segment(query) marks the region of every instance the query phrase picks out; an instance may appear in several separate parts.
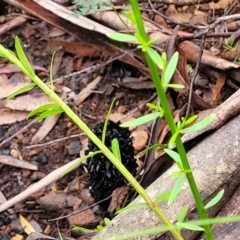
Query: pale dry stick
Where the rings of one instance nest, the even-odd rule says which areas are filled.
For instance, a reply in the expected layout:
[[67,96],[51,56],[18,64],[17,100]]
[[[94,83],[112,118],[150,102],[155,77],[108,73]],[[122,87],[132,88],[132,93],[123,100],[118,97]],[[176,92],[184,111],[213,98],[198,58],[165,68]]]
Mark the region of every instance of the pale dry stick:
[[[64,172],[75,164],[79,161],[79,158],[76,159],[70,162],[55,170],[50,173],[45,177],[33,185],[29,187],[25,190],[6,202],[1,205],[0,206],[0,212],[2,212],[13,206],[18,203],[24,200],[30,196],[34,193],[45,187],[61,178]],[[80,165],[76,165],[74,169],[78,167]]]
[[205,27],[206,26],[202,27],[206,29],[202,31],[195,35],[195,37],[196,37],[200,36],[209,32],[209,30],[214,29],[217,25],[218,24],[222,22],[223,21],[233,20],[240,19],[240,14],[236,14],[232,15],[224,16],[218,18],[212,23]]
[[75,138],[86,135],[85,133],[79,133],[81,134],[76,134],[61,138],[47,142],[41,144],[37,144],[24,147],[26,149],[28,149],[40,147],[44,147],[48,145],[50,145],[66,140],[70,139]]

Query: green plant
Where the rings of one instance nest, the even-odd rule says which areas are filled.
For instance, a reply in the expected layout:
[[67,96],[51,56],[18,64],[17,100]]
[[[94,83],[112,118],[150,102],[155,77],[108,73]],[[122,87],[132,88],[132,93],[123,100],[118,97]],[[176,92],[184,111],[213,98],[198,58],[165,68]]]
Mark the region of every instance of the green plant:
[[74,230],[86,232],[98,232],[104,229],[104,227],[110,223],[110,219],[106,218],[104,218],[103,221],[104,221],[103,225],[99,225],[94,229],[93,230],[85,228],[79,226],[75,226],[74,224],[73,229]]
[[[197,206],[198,212],[202,220],[208,219],[205,207],[203,203],[195,181],[192,172],[190,165],[187,158],[186,152],[180,137],[180,133],[194,132],[208,125],[212,120],[215,117],[212,115],[197,124],[187,128],[185,127],[196,119],[196,115],[188,119],[182,118],[176,125],[169,106],[165,92],[166,88],[181,88],[181,85],[169,84],[176,67],[178,59],[178,53],[174,54],[168,63],[164,52],[161,57],[151,46],[155,41],[157,39],[148,39],[143,23],[137,0],[130,0],[133,11],[134,12],[128,15],[130,19],[136,27],[137,31],[134,36],[120,33],[112,33],[108,35],[110,38],[118,41],[135,43],[145,54],[146,59],[151,75],[153,81],[160,100],[160,104],[148,106],[157,111],[150,115],[141,118],[129,123],[123,124],[123,128],[128,126],[142,124],[148,116],[152,120],[158,117],[164,117],[170,129],[172,136],[169,142],[169,147],[164,151],[171,156],[176,163],[180,171],[171,176],[177,180],[169,196],[168,203],[171,204],[174,200],[179,192],[184,182],[185,178],[187,179]],[[210,225],[205,225],[204,230],[209,240],[210,239],[214,239]],[[163,71],[160,79],[157,67]],[[170,149],[176,144],[177,153]]]
[[194,71],[191,65],[189,64],[188,63],[186,67],[187,73],[189,73],[190,74],[194,72]]
[[228,39],[224,39],[224,51],[229,51],[227,50],[236,51],[238,48],[239,43],[235,43],[235,39],[233,39],[229,44],[227,40]]
[[[105,146],[104,141],[104,135],[100,140],[86,125],[58,96],[53,90],[51,85],[50,87],[43,83],[33,71],[25,55],[18,38],[16,36],[15,45],[17,55],[0,45],[0,52],[1,56],[7,58],[28,76],[32,79],[33,83],[11,95],[13,98],[17,93],[21,93],[37,85],[52,99],[52,103],[40,107],[29,114],[29,117],[39,113],[38,119],[40,120],[52,115],[59,113],[64,112],[77,124],[98,147],[99,151],[91,153],[80,160],[85,159],[95,154],[102,153],[108,158],[142,197],[147,202],[138,205],[147,204],[165,225],[162,229],[171,231],[176,239],[182,239],[180,232],[181,228],[185,228],[198,231],[203,229],[193,222],[189,224],[183,222],[187,212],[187,208],[183,208],[179,216],[177,223],[173,225],[157,205],[158,201],[167,200],[170,205],[176,198],[180,190],[183,183],[187,179],[193,194],[202,222],[205,221],[204,230],[209,240],[214,238],[212,233],[206,212],[207,208],[212,206],[217,203],[224,192],[220,193],[206,205],[203,204],[192,173],[183,144],[182,144],[180,136],[184,133],[196,131],[206,126],[210,123],[214,116],[212,115],[195,125],[187,127],[196,120],[196,116],[193,116],[188,119],[183,118],[176,124],[175,124],[165,93],[168,88],[182,88],[183,86],[176,84],[171,84],[170,81],[176,68],[178,59],[178,53],[175,53],[169,61],[164,52],[161,57],[152,46],[156,39],[148,39],[143,24],[137,1],[131,0],[133,13],[128,13],[129,19],[133,22],[136,27],[137,31],[134,36],[125,34],[115,33],[108,36],[113,39],[137,44],[140,49],[145,53],[146,59],[160,102],[156,104],[147,104],[154,112],[138,119],[134,122],[123,124],[123,127],[142,124],[145,122],[150,121],[159,117],[164,117],[168,123],[172,136],[165,150],[168,155],[172,157],[179,169],[172,177],[176,182],[171,192],[161,194],[156,199],[152,200],[136,180],[127,170],[121,162],[120,158],[118,142],[115,140],[112,141],[112,151]],[[162,70],[161,79],[158,72],[158,68]],[[176,146],[177,152],[172,150],[172,146]]]
[[[43,82],[39,78],[34,72],[30,64],[27,59],[19,41],[18,37],[16,37],[15,42],[16,56],[12,51],[8,50],[1,45],[0,46],[0,56],[6,58],[15,65],[25,74],[41,89],[51,98],[53,102],[45,105],[31,112],[29,116],[39,113],[38,119],[40,120],[57,113],[65,112],[67,116],[71,118],[81,130],[85,132],[88,137],[98,146],[100,152],[104,154],[115,166],[123,175],[125,178],[142,197],[147,203],[149,206],[163,222],[167,226],[171,226],[171,222],[169,220],[161,210],[148,195],[146,192],[137,181],[127,170],[121,162],[104,144],[79,117],[72,111],[68,105],[64,103],[58,95],[47,85]],[[171,233],[175,236],[176,239],[182,239],[180,233],[175,229],[170,229]],[[33,84],[32,84],[17,92],[24,92],[25,89],[29,90]],[[16,96],[16,93],[11,96],[13,97]],[[97,154],[96,152],[89,154]],[[83,158],[87,159],[87,156]]]

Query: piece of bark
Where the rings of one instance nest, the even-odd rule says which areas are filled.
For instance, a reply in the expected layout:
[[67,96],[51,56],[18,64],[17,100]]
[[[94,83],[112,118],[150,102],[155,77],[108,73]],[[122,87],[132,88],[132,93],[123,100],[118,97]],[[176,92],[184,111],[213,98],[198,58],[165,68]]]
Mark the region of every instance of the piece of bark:
[[[222,70],[225,70],[233,68],[238,68],[240,67],[239,64],[229,61],[226,60],[216,56],[212,53],[204,49],[203,54],[201,59],[201,63],[208,66]],[[179,46],[185,54],[186,57],[188,61],[195,63],[196,63],[199,56],[200,47],[197,45],[189,41],[183,41],[183,42],[179,44]]]
[[[219,204],[209,209],[209,216],[214,216],[231,195],[239,184],[238,180],[240,176],[239,166],[240,167],[239,157],[240,151],[239,145],[240,141],[239,137],[240,125],[238,124],[240,120],[240,115],[237,116],[205,139],[197,144],[188,154],[189,161],[192,168],[195,179],[204,202],[206,203],[216,195],[221,189],[225,189],[225,194]],[[157,226],[161,226],[160,222],[152,211],[147,207],[142,207],[140,208],[136,208],[120,214],[112,220],[111,224],[107,226],[93,238],[99,240],[131,232],[136,232],[142,229],[152,228]],[[186,182],[176,201],[170,206],[163,202],[159,204],[160,207],[169,218],[174,223],[177,219],[181,209],[187,205],[190,209],[194,209],[195,205],[192,195],[187,182]],[[171,190],[174,184],[170,177],[173,173],[178,171],[178,168],[174,165],[154,182],[147,190],[148,194],[154,199],[162,193]],[[196,232],[183,232],[185,240],[194,239]],[[138,197],[132,202],[143,202],[142,198]],[[196,218],[197,214],[193,212],[191,215],[191,219]],[[149,236],[134,238],[136,239],[149,239]]]
[[[232,222],[234,223],[230,223],[218,224],[213,226],[213,232],[215,240],[230,240],[234,239],[235,240],[239,240],[240,238],[240,233],[239,222]],[[240,207],[239,203],[240,195],[240,187],[238,187],[234,194],[224,206],[218,214],[217,216],[219,217],[228,216],[235,216],[240,214]],[[201,236],[197,239],[200,240],[205,240],[206,238],[205,236]]]

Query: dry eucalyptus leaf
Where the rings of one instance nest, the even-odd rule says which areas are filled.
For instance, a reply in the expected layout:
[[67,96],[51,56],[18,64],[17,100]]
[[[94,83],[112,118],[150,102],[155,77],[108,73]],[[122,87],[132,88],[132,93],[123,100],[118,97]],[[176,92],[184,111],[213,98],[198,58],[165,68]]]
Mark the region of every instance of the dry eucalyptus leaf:
[[0,109],[0,125],[8,124],[12,124],[13,123],[22,121],[26,119],[28,114],[28,112],[13,110],[13,111],[9,109],[7,109],[3,108],[5,109]]
[[27,234],[29,234],[33,232],[35,232],[35,230],[32,225],[28,222],[26,218],[24,218],[20,213],[19,218],[20,222],[24,230]]
[[123,186],[118,188],[113,191],[111,200],[110,204],[108,208],[108,211],[111,213],[113,213],[121,208],[122,205],[127,194],[129,189],[128,186]]
[[37,93],[35,94],[29,94],[21,96],[19,96],[6,102],[2,101],[0,103],[0,107],[1,105],[7,108],[15,110],[28,111],[30,111],[29,112],[45,104],[52,102],[52,100],[44,93]]

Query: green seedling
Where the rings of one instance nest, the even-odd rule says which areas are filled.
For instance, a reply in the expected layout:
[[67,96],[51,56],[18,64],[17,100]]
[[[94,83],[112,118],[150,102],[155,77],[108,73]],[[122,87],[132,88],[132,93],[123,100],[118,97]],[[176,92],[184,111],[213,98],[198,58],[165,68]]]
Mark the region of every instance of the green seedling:
[[71,229],[78,231],[86,232],[87,233],[94,232],[98,232],[104,229],[104,227],[110,223],[110,219],[106,218],[104,218],[103,221],[104,221],[103,225],[99,225],[94,229],[89,229],[82,227],[74,225],[73,224],[73,228]]

